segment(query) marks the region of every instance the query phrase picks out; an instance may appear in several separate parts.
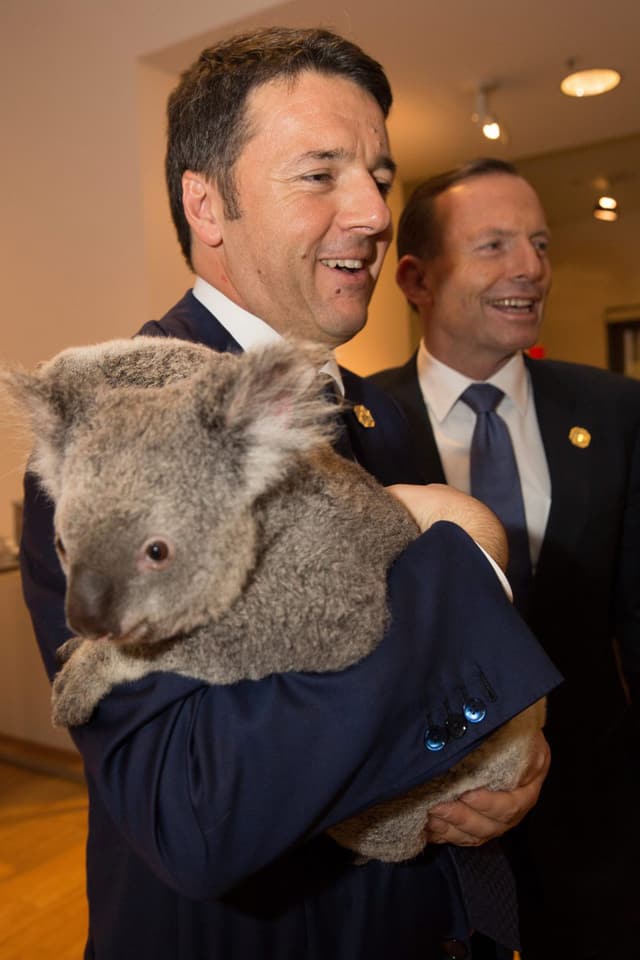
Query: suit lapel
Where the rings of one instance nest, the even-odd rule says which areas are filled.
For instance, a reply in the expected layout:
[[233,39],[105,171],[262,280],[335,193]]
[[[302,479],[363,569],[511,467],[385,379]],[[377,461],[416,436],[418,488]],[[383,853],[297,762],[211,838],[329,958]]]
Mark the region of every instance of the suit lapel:
[[551,506],[537,569],[536,580],[544,578],[547,571],[552,571],[555,561],[561,563],[564,555],[574,552],[577,538],[588,517],[588,480],[589,452],[572,443],[569,436],[573,427],[577,426],[594,429],[580,400],[556,372],[544,362],[525,358],[530,373],[537,416],[551,479]]
[[343,419],[356,460],[371,473],[384,485],[401,482],[408,483],[422,483],[422,475],[417,467],[406,419],[400,407],[376,386],[347,370],[340,368],[346,392],[347,407],[343,414]]
[[445,476],[429,417],[419,384],[417,372],[417,354],[415,353],[404,366],[388,372],[393,375],[387,380],[387,373],[377,381],[382,389],[394,398],[403,410],[409,426],[414,456],[424,482],[432,482],[445,483]]

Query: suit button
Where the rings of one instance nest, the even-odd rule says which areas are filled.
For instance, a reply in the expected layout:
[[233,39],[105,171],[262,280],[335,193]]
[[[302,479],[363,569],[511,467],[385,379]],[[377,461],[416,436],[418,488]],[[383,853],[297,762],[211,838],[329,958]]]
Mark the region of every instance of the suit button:
[[445,727],[436,725],[427,729],[424,740],[425,747],[430,751],[436,752],[442,750],[448,741],[448,735]]
[[466,945],[461,941],[452,938],[451,940],[443,941],[443,957],[453,960],[464,960],[469,957],[469,951]]
[[466,719],[471,723],[479,723],[485,719],[487,711],[485,703],[479,698],[474,697],[466,701],[463,707],[463,712]]
[[468,729],[468,725],[463,714],[457,713],[451,713],[447,718],[446,723],[446,727],[449,734],[453,739],[459,739],[463,737]]

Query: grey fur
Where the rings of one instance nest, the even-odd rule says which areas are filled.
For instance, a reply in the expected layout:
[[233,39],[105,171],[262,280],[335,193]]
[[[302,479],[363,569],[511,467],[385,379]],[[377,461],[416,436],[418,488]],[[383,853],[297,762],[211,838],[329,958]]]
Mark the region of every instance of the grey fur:
[[[30,414],[35,437],[32,465],[55,503],[55,526],[67,579],[66,612],[71,628],[82,634],[61,647],[61,667],[53,686],[53,722],[70,726],[86,723],[98,703],[115,684],[139,678],[153,671],[171,671],[217,684],[260,678],[275,672],[339,670],[367,655],[381,639],[387,621],[386,570],[418,531],[406,511],[361,468],[340,458],[330,447],[335,407],[323,397],[317,370],[325,358],[319,348],[282,343],[238,356],[215,353],[202,346],[171,339],[139,338],[66,350],[31,374],[4,370],[1,378]],[[394,861],[414,857],[423,848],[428,807],[473,787],[511,788],[517,782],[528,759],[531,737],[544,723],[542,701],[493,734],[483,745],[449,772],[400,799],[381,804],[331,829],[334,839],[365,857]],[[145,547],[161,541],[171,546],[167,563],[148,559]]]

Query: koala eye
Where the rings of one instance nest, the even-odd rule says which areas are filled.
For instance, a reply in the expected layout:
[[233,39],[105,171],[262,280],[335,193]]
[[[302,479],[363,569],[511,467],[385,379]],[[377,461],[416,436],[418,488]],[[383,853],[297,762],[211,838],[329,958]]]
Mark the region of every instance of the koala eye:
[[162,541],[154,541],[146,547],[145,553],[148,558],[157,563],[161,562],[168,558],[169,554],[169,549],[166,543]]
[[66,551],[62,540],[58,534],[55,539],[55,547],[58,553],[62,557],[66,557]]
[[156,537],[149,540],[143,545],[140,560],[140,565],[145,569],[150,569],[157,570],[162,569],[169,565],[173,557],[173,551],[170,543],[161,538]]

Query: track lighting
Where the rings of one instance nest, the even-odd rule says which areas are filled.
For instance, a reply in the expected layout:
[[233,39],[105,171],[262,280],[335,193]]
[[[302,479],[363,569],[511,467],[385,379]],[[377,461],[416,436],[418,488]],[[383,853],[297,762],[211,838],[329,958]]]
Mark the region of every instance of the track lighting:
[[618,219],[618,204],[616,198],[609,196],[600,196],[594,207],[593,214],[594,218],[604,221],[612,222]]
[[476,100],[475,111],[472,116],[472,122],[480,125],[483,135],[488,139],[494,141],[506,141],[506,132],[503,126],[490,111],[488,104],[488,94],[496,88],[496,84],[480,83],[476,92]]

